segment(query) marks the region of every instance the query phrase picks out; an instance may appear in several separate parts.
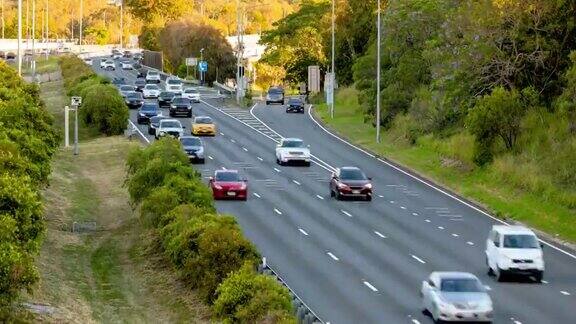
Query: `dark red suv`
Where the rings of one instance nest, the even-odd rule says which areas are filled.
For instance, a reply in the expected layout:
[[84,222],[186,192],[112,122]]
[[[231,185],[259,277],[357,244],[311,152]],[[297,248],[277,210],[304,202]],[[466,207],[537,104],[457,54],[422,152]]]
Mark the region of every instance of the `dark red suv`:
[[372,201],[372,185],[371,178],[367,177],[358,167],[343,167],[337,169],[332,175],[330,183],[330,191],[331,197],[336,197],[336,199],[340,200],[344,198],[362,198],[368,201]]

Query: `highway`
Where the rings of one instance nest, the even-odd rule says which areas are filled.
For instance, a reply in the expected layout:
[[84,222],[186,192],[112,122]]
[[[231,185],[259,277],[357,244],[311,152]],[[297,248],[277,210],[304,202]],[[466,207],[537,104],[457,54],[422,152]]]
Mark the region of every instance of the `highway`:
[[[249,198],[247,202],[220,201],[216,204],[219,211],[236,217],[248,238],[253,241],[271,265],[289,285],[325,323],[431,323],[432,319],[422,314],[419,293],[421,282],[433,271],[466,271],[476,274],[490,290],[495,310],[495,323],[574,323],[576,303],[576,253],[568,248],[547,243],[544,249],[546,268],[543,285],[528,281],[499,283],[487,275],[484,250],[489,228],[498,221],[469,204],[358,149],[329,133],[314,121],[308,107],[306,114],[286,114],[282,106],[257,104],[250,110],[222,106],[221,102],[206,94],[200,104],[194,104],[194,115],[207,115],[213,118],[218,128],[218,136],[204,139],[207,154],[206,165],[194,165],[207,178],[218,168],[239,169],[249,180]],[[330,198],[328,186],[331,170],[341,166],[358,166],[373,179],[375,196],[373,202],[339,201]],[[273,149],[281,137],[299,137],[311,146],[314,162],[311,167],[277,166]],[[135,80],[135,71],[102,71],[96,58],[94,68],[98,73],[109,76],[124,76],[130,84]],[[148,141],[153,141],[144,124],[139,128]],[[190,118],[179,118],[189,131]],[[131,110],[132,121],[136,124],[136,110]]]

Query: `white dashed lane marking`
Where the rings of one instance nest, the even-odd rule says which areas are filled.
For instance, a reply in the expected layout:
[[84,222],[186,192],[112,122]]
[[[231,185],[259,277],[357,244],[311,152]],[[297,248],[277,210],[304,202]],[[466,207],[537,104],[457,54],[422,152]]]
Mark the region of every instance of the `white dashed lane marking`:
[[301,183],[295,180],[293,180],[291,181],[297,185],[301,185]]
[[241,148],[246,152],[248,152],[248,149],[244,147]]
[[425,222],[429,223],[432,222],[428,219],[426,219]]
[[233,139],[231,139],[229,140],[233,143],[235,143],[237,142]]
[[324,200],[324,197],[320,196],[321,195],[317,195],[315,196],[319,199]]
[[256,158],[260,161],[262,161],[264,160],[260,157],[258,157]]
[[405,206],[401,206],[400,208],[405,210],[407,208]]
[[474,244],[473,242],[469,241],[466,243],[471,246],[475,245]]
[[344,210],[341,210],[341,212],[345,215],[349,217],[353,217],[352,214],[351,214],[348,212]]
[[274,212],[278,214],[278,215],[282,215],[282,212],[275,208],[274,207]]
[[275,171],[279,173],[282,171],[276,168],[274,168]]
[[566,296],[570,296],[571,294],[568,292],[564,291],[560,291],[561,294]]
[[261,198],[261,196],[257,193],[254,193],[252,194],[258,198]]
[[444,230],[444,227],[440,226],[436,227],[441,230]]
[[213,160],[213,157],[212,156],[208,156],[209,159],[212,160]]
[[411,257],[417,261],[423,264],[427,263],[426,262],[420,258],[412,254],[411,253]]
[[339,261],[339,258],[334,255],[333,253],[329,252],[327,252],[327,256],[328,254],[333,260],[338,261]]
[[378,289],[376,288],[371,284],[367,281],[363,281],[363,284],[373,291],[374,292],[378,292]]
[[309,234],[304,230],[300,228],[299,229],[299,230],[303,235],[308,236]]
[[454,237],[459,237],[459,235],[455,233],[450,234]]
[[374,233],[378,236],[382,238],[386,238],[386,236],[377,231],[374,231]]
[[414,216],[418,216],[418,213],[413,212],[412,215]]

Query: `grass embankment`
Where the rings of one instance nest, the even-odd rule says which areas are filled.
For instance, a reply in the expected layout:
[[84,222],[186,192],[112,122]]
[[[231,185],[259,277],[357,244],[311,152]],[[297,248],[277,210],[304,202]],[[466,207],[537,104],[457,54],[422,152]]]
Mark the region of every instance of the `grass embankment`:
[[375,143],[376,129],[369,123],[364,123],[362,108],[358,104],[355,89],[345,88],[337,92],[334,119],[330,118],[326,104],[316,106],[315,112],[327,125],[353,142],[409,168],[456,192],[485,206],[500,218],[513,220],[527,224],[561,239],[572,243],[576,243],[576,212],[555,199],[545,198],[543,194],[525,188],[531,183],[545,186],[541,190],[553,196],[573,196],[575,192],[552,185],[542,178],[538,172],[529,172],[530,166],[512,154],[498,158],[492,165],[483,168],[475,167],[472,162],[473,148],[473,138],[463,132],[444,139],[439,139],[430,135],[420,137],[413,146],[404,139],[401,123],[397,123],[390,129],[382,132],[382,140],[380,144]]
[[[44,55],[36,55],[36,73],[39,74],[50,73],[55,72],[59,70],[58,62],[60,57],[54,56],[50,56],[46,59]],[[30,66],[25,65],[23,69],[23,74],[31,74],[32,70]]]
[[[80,145],[80,155],[75,157],[69,149],[61,149],[54,160],[50,185],[44,192],[47,232],[38,262],[41,280],[33,295],[27,299],[34,303],[47,304],[55,308],[55,313],[38,316],[37,320],[52,322],[138,322],[209,322],[210,312],[195,295],[178,281],[172,268],[156,249],[155,236],[143,228],[138,217],[129,204],[129,195],[123,186],[126,154],[136,142],[130,142],[121,137],[95,137],[91,131],[84,131]],[[47,104],[47,108],[55,114],[58,121],[62,125],[61,106],[66,99],[61,82],[42,84],[42,96]],[[83,232],[71,232],[74,223],[87,226]]]

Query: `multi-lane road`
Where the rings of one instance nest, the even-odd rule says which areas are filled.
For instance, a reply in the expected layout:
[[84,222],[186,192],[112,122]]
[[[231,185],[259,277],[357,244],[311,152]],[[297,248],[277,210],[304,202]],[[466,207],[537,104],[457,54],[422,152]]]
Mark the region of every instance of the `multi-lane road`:
[[[491,226],[500,222],[464,201],[349,144],[330,133],[314,120],[309,107],[305,114],[285,114],[283,107],[257,104],[249,110],[223,107],[221,102],[206,94],[200,104],[194,104],[194,115],[210,115],[218,125],[217,137],[204,139],[207,155],[206,164],[195,166],[205,178],[221,167],[240,170],[249,178],[249,196],[248,202],[217,202],[218,211],[235,215],[246,234],[257,246],[268,262],[289,285],[324,322],[337,323],[428,323],[433,321],[421,313],[420,285],[430,272],[438,270],[463,271],[474,273],[489,287],[495,310],[495,323],[574,323],[576,318],[576,253],[568,248],[546,242],[544,253],[547,267],[543,284],[512,282],[498,283],[487,275],[484,250],[486,237]],[[332,170],[341,166],[358,166],[373,178],[375,196],[373,202],[337,201],[330,198],[328,183]],[[275,162],[274,148],[281,137],[299,137],[311,146],[314,162],[311,167],[279,167]],[[134,71],[102,71],[96,58],[93,69],[104,75],[125,77],[129,84],[134,82]],[[148,142],[154,138],[147,135],[145,126],[137,126]],[[189,130],[190,118],[179,118]],[[132,110],[130,119],[136,124],[136,111]]]

